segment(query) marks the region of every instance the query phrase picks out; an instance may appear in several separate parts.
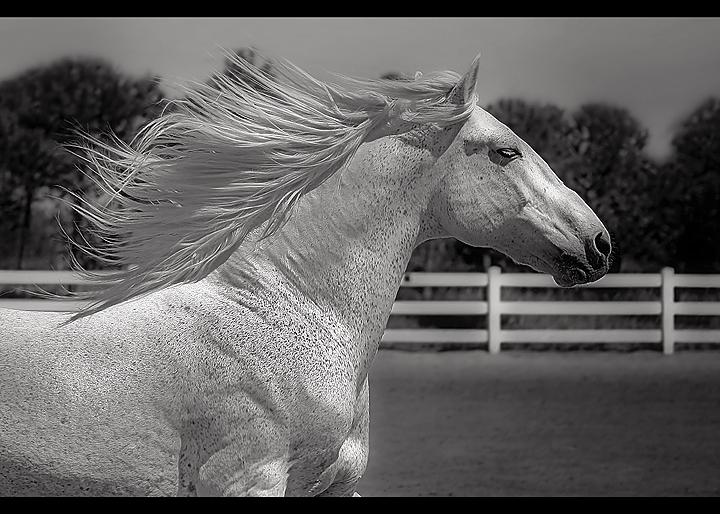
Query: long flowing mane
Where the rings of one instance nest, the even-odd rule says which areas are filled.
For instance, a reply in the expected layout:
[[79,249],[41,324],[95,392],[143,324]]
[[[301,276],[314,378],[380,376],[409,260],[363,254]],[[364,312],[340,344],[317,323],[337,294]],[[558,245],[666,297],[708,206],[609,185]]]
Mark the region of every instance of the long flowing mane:
[[184,99],[172,101],[161,116],[144,127],[129,146],[114,137],[110,145],[87,135],[81,147],[92,178],[105,195],[103,203],[83,200],[74,208],[89,222],[103,244],[78,243],[85,251],[107,265],[118,268],[106,275],[78,269],[80,273],[102,286],[99,290],[75,295],[91,302],[71,320],[171,285],[201,280],[226,260],[251,231],[266,223],[262,237],[272,234],[288,219],[296,202],[347,164],[361,145],[391,121],[446,125],[466,120],[475,104],[473,99],[460,106],[446,100],[461,76],[449,71],[428,74],[413,81],[351,78],[337,75],[348,87],[321,82],[287,61],[275,61],[275,78],[232,53],[227,53],[238,75],[224,75],[211,82],[186,88]]

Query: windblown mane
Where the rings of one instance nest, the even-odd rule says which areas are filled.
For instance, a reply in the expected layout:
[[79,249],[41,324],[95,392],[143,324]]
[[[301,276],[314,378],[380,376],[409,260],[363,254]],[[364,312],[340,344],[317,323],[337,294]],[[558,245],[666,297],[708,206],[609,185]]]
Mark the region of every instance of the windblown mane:
[[109,201],[91,203],[84,200],[75,209],[89,222],[103,243],[100,248],[84,243],[79,246],[99,260],[118,269],[103,275],[79,269],[80,273],[103,286],[97,291],[75,295],[91,303],[71,319],[77,319],[115,304],[172,285],[200,280],[224,262],[251,231],[266,223],[262,237],[272,234],[286,221],[297,201],[348,163],[359,147],[378,129],[395,120],[418,124],[432,123],[446,125],[465,120],[470,114],[475,100],[458,105],[447,101],[448,95],[461,76],[452,72],[436,72],[412,81],[349,78],[337,76],[355,90],[317,80],[289,62],[275,62],[276,78],[231,53],[227,54],[239,75],[220,76],[210,84],[197,84],[187,89],[185,98],[171,102],[160,117],[146,125],[129,146],[114,137],[111,145],[87,136],[82,146],[94,180]]

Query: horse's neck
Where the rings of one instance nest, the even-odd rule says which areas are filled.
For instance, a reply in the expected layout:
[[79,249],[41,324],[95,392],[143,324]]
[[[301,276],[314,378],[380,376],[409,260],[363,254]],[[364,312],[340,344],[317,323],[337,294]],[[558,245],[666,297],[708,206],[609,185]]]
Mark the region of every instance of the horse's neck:
[[[429,188],[422,178],[420,153],[390,138],[364,145],[350,164],[300,201],[289,222],[275,234],[259,242],[254,234],[219,270],[223,280],[238,287],[247,287],[248,280],[257,281],[252,275],[254,270],[270,273],[275,287],[280,284],[292,293],[307,298],[325,312],[329,312],[352,333],[378,338],[384,328],[404,271],[417,241],[422,212],[428,201]],[[398,169],[399,162],[404,169]]]

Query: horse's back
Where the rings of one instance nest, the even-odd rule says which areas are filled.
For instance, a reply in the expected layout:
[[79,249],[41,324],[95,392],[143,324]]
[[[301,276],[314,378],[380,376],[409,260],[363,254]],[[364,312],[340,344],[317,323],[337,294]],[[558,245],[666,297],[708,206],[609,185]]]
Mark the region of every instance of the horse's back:
[[[157,380],[151,376],[148,359],[131,325],[122,323],[122,309],[104,316],[91,316],[63,326],[68,314],[17,311],[0,309],[0,495],[28,494],[33,495],[127,495],[174,494],[177,490],[177,455],[180,443],[178,435],[162,410],[171,408],[164,399],[155,397]],[[157,477],[150,481],[139,477]]]

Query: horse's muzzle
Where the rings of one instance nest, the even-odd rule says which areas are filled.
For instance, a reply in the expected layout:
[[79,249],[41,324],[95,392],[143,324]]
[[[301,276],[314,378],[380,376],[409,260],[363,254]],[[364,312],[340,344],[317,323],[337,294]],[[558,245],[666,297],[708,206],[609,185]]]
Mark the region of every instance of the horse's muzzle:
[[581,257],[572,254],[564,253],[557,259],[556,263],[559,273],[553,277],[555,282],[562,287],[570,287],[593,282],[603,277],[609,271],[609,261],[612,249],[609,233],[604,228],[586,239],[584,245],[585,255]]

